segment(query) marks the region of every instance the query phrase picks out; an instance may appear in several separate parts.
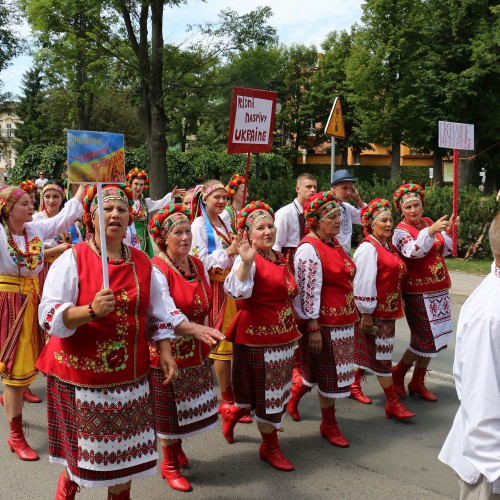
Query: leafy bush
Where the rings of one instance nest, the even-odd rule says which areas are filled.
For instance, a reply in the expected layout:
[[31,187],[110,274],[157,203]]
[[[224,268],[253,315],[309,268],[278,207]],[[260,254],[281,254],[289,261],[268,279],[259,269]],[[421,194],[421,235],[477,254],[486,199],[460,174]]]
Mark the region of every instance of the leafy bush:
[[10,177],[9,182],[15,184],[32,177],[38,178],[39,172],[43,169],[47,178],[59,178],[64,168],[64,163],[66,160],[66,149],[64,146],[54,145],[45,146],[37,145],[31,145],[21,155],[14,166],[10,171]]

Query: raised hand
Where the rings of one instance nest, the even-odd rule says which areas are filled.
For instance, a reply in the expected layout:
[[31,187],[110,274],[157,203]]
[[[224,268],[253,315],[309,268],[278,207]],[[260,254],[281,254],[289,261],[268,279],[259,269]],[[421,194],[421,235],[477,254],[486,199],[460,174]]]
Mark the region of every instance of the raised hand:
[[252,247],[248,235],[247,231],[242,230],[238,234],[236,240],[238,248],[238,253],[242,259],[243,263],[251,265],[254,261],[256,253],[256,249]]
[[443,231],[447,232],[449,231],[451,227],[451,223],[448,219],[448,215],[444,215],[446,216],[443,216],[431,225],[429,229],[429,235],[432,236]]

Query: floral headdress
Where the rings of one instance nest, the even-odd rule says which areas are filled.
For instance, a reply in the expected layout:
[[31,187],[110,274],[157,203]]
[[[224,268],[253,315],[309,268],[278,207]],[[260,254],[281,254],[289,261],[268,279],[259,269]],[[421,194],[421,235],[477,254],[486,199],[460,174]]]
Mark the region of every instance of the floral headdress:
[[267,217],[271,217],[274,221],[274,212],[272,208],[267,204],[261,201],[252,201],[246,205],[242,209],[240,213],[239,211],[236,227],[237,230],[243,229],[249,232],[253,226],[256,222],[262,218]]
[[[103,202],[110,200],[120,200],[129,207],[129,226],[132,222],[132,212],[134,204],[132,191],[128,187],[123,185],[108,184],[103,186],[102,190],[103,194]],[[88,231],[93,233],[94,228],[93,219],[95,213],[98,207],[97,184],[94,184],[89,187],[85,196],[82,201],[84,212],[83,219]]]
[[377,221],[381,217],[388,213],[391,214],[391,205],[389,201],[385,199],[380,198],[376,198],[368,203],[366,207],[361,210],[361,220],[364,234],[368,235],[372,233],[372,227]]
[[303,206],[305,222],[304,233],[306,234],[319,225],[324,218],[337,211],[340,211],[340,207],[334,194],[330,191],[317,193],[309,198]]
[[233,199],[237,190],[240,185],[245,183],[245,177],[236,173],[231,177],[231,178],[225,189],[228,197],[228,201],[231,202]]
[[147,171],[136,167],[130,170],[127,174],[126,178],[127,184],[128,187],[131,188],[132,183],[135,178],[139,179],[144,180],[144,189],[148,189],[149,185],[149,179]]
[[412,200],[419,200],[423,207],[425,195],[424,190],[419,184],[414,183],[405,184],[398,187],[394,193],[393,198],[394,204],[399,213],[402,213],[402,209],[406,203]]
[[37,188],[33,181],[29,180],[25,180],[27,181],[22,181],[19,185],[19,187],[28,193],[31,191],[35,191]]
[[190,217],[191,213],[189,208],[181,204],[175,203],[164,207],[154,214],[149,223],[149,232],[160,250],[165,252],[166,248],[166,241],[171,231],[179,224],[183,222],[190,222]]
[[8,187],[0,191],[0,214],[2,218],[4,218],[9,215],[13,208],[19,200],[23,195],[28,194],[24,190],[18,187]]

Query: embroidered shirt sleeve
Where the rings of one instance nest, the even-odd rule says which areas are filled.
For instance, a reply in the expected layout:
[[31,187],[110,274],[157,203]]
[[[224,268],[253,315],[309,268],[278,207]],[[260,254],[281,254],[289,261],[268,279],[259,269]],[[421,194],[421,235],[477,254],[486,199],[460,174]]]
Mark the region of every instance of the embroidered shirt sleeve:
[[355,253],[353,258],[356,264],[356,274],[354,280],[354,297],[356,305],[361,314],[372,314],[377,305],[377,293],[376,284],[378,255],[376,249],[373,244],[364,241],[358,248]]
[[426,256],[434,243],[434,238],[429,235],[428,228],[422,229],[419,233],[417,239],[415,239],[406,231],[400,228],[396,228],[393,235],[393,243],[399,252],[404,256],[408,258],[422,258]]
[[[69,329],[64,325],[63,316],[63,312],[69,308],[75,306],[78,298],[79,286],[79,280],[76,263],[73,252],[64,252],[52,265],[46,278],[42,297],[38,312],[39,324],[48,334],[63,338],[73,335],[76,329]],[[60,278],[64,275],[64,279]]]
[[315,319],[319,317],[322,282],[322,267],[319,259],[313,246],[306,242],[298,247],[294,260],[295,274],[299,290],[299,293],[294,301],[295,309],[299,317],[303,319]]
[[237,272],[242,262],[240,256],[237,256],[230,272],[226,278],[224,284],[224,291],[235,299],[244,299],[248,298],[252,295],[254,283],[254,278],[256,270],[255,261],[252,265],[250,275],[248,279],[244,281],[240,281],[237,276]]

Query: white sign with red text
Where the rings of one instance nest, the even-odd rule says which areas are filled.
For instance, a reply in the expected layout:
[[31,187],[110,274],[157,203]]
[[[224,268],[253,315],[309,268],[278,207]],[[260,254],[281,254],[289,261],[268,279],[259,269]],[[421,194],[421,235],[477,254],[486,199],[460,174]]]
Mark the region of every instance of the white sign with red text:
[[470,124],[457,123],[453,122],[439,121],[439,139],[438,144],[440,148],[467,150],[474,150],[474,125]]

